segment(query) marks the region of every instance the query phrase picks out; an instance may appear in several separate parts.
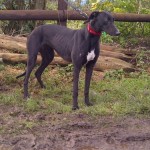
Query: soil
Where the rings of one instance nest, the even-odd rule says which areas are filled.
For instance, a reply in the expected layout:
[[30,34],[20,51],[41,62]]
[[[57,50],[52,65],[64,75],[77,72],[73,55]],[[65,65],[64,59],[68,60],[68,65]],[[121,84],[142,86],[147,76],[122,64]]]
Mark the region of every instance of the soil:
[[[22,111],[15,108],[11,108],[6,110],[5,107],[1,107],[0,112],[0,126],[5,128],[5,132],[0,134],[0,150],[150,150],[150,119],[146,118],[125,117],[121,118],[112,117],[90,116],[83,114],[71,113],[73,114],[57,114],[53,115],[43,114],[42,113],[30,114],[23,113]],[[22,123],[23,121],[34,122],[34,126],[30,127]]]

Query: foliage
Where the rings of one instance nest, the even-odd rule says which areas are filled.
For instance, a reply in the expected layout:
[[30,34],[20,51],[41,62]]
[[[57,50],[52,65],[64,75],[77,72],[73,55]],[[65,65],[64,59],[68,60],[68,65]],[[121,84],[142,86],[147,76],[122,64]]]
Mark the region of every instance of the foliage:
[[[148,0],[111,0],[104,0],[106,1],[100,0],[90,0],[91,6],[92,6],[92,10],[96,10],[103,11],[103,10],[112,12],[117,13],[130,13],[145,14],[149,14],[150,12],[150,8],[149,10],[150,4]],[[125,22],[117,22],[116,24],[119,29],[121,33],[122,34],[118,37],[120,38],[110,38],[116,41],[119,39],[119,41],[124,47],[130,40],[130,38],[137,37],[149,37],[150,33],[150,30],[149,23],[141,23],[137,22],[133,23]],[[137,45],[138,41],[136,41],[135,45]]]
[[114,70],[106,72],[105,76],[104,77],[105,79],[109,79],[112,80],[110,79],[115,79],[119,80],[124,78],[125,74],[123,70],[124,69],[119,69],[121,70]]
[[[39,23],[40,22],[42,25],[41,21],[17,21],[12,20],[10,21],[2,21],[0,22],[1,26],[1,29],[4,34],[15,35],[20,34],[24,34],[32,31],[36,25],[37,26]],[[25,10],[34,9],[38,8],[38,9],[42,9],[42,8],[45,2],[44,0],[43,1],[42,6],[41,4],[40,2],[41,8],[39,7],[39,3],[37,1],[33,0],[28,1],[26,0],[12,0],[14,1],[10,0],[4,1],[5,0],[0,0],[0,10]]]
[[140,68],[138,69],[143,71],[147,69],[148,69],[148,68],[150,65],[150,52],[147,50],[139,50],[136,55],[136,57],[137,67]]
[[61,71],[59,73],[60,75],[66,77],[64,78],[69,77],[72,75],[73,69],[73,64],[70,64],[65,67],[59,67],[59,71]]
[[149,6],[150,5],[148,0],[141,0],[143,1],[139,0],[90,0],[90,2],[92,5],[92,10],[98,9],[98,10],[102,11],[104,10],[113,12],[126,13],[126,12],[131,13],[145,14],[149,14],[150,13]]

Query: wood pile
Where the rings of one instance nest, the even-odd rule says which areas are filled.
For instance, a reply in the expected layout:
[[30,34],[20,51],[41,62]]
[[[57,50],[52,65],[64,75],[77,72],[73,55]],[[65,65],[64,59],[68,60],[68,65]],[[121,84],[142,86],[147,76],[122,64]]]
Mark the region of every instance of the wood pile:
[[[100,71],[104,71],[116,69],[122,69],[128,71],[134,71],[134,63],[135,51],[133,50],[127,50],[113,46],[110,46],[101,44],[101,55],[100,55],[96,64],[94,70]],[[0,60],[4,62],[5,63],[9,63],[13,64],[20,63],[25,63],[27,62],[27,58],[26,43],[27,38],[23,37],[15,37],[3,35],[0,35]],[[55,57],[51,64],[51,65],[55,65],[58,64],[62,66],[65,66],[70,63],[64,60],[56,54],[55,53]],[[38,54],[37,63],[40,64],[41,60],[41,56],[39,55]],[[5,52],[1,51],[3,50],[7,50]]]

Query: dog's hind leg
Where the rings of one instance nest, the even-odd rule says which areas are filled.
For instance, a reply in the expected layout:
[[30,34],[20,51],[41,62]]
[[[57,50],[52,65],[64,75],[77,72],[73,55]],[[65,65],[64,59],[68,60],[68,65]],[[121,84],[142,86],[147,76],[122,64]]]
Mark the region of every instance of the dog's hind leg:
[[42,57],[42,62],[40,66],[35,73],[35,75],[37,79],[37,80],[39,83],[41,87],[41,88],[45,88],[45,84],[44,86],[42,79],[41,81],[41,76],[46,67],[48,66],[53,59],[54,57],[54,50],[47,45],[44,45],[40,51],[40,53]]
[[34,41],[34,39],[30,40],[32,41],[28,41],[31,43],[28,43],[28,55],[27,66],[24,82],[24,97],[25,99],[29,97],[28,90],[28,81],[31,73],[36,63],[38,51],[40,50],[40,45],[37,45],[37,41]]
[[29,57],[27,67],[26,73],[24,81],[24,98],[28,98],[29,97],[28,92],[28,81],[31,73],[35,65],[37,57],[37,55],[33,57]]

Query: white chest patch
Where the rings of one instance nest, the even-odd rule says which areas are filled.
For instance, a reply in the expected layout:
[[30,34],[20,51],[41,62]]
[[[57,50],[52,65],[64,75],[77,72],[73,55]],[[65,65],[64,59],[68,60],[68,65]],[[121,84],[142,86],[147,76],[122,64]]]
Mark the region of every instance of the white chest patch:
[[95,57],[95,49],[94,49],[90,52],[88,52],[87,58],[87,62],[88,62],[94,59]]

